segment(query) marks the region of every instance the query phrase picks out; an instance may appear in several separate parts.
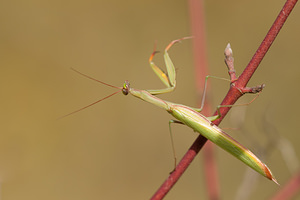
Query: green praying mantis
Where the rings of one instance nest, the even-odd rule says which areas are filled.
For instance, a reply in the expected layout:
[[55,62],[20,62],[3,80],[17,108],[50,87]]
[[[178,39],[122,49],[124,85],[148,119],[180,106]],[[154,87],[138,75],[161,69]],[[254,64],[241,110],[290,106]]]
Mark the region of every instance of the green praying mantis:
[[[172,120],[169,122],[174,122],[186,125],[205,137],[249,166],[260,174],[278,184],[277,181],[268,167],[261,161],[248,149],[234,139],[217,126],[211,122],[221,117],[221,115],[218,106],[218,115],[209,117],[203,116],[200,112],[203,107],[203,102],[202,104],[201,108],[194,108],[180,104],[174,103],[160,99],[156,95],[171,92],[176,88],[176,73],[175,68],[167,51],[176,43],[182,40],[190,38],[191,37],[185,37],[171,42],[165,49],[164,53],[164,57],[167,73],[166,73],[153,62],[153,58],[157,51],[154,51],[151,55],[149,59],[150,66],[166,87],[167,88],[156,90],[141,90],[130,87],[130,83],[126,80],[123,87],[118,87],[102,82],[73,69],[76,72],[88,78],[108,86],[119,89],[118,91],[89,105],[84,107],[67,115],[70,115],[93,105],[122,91],[124,95],[130,94],[142,100],[166,110],[170,114],[178,120]],[[203,101],[206,88],[206,86],[204,90]],[[206,85],[207,78],[204,85]]]

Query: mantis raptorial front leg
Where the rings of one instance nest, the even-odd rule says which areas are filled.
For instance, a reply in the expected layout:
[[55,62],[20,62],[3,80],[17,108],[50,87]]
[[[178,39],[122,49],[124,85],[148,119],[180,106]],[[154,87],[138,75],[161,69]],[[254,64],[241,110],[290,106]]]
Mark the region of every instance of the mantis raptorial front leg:
[[[256,157],[253,153],[211,122],[211,120],[214,120],[220,117],[220,112],[218,116],[208,117],[203,116],[199,111],[203,109],[203,103],[200,109],[195,109],[191,107],[159,99],[156,95],[170,92],[174,90],[176,86],[176,75],[175,68],[169,56],[168,51],[174,44],[182,40],[190,38],[190,37],[172,41],[165,49],[164,54],[164,58],[167,71],[166,73],[160,68],[156,66],[153,61],[153,57],[157,51],[154,51],[151,55],[149,61],[151,67],[156,74],[167,88],[156,90],[145,90],[135,89],[131,87],[129,81],[126,80],[123,87],[116,87],[97,80],[96,81],[114,88],[118,88],[120,90],[109,96],[111,96],[121,91],[125,95],[131,94],[135,97],[150,103],[164,109],[175,118],[177,122],[181,123],[191,128],[237,158],[262,175],[278,184],[268,167]],[[75,70],[75,71],[88,78],[94,80],[94,78],[83,74]],[[86,108],[102,100],[99,100],[85,107]],[[72,114],[83,109],[82,108],[70,114]],[[106,99],[107,97],[102,99]]]

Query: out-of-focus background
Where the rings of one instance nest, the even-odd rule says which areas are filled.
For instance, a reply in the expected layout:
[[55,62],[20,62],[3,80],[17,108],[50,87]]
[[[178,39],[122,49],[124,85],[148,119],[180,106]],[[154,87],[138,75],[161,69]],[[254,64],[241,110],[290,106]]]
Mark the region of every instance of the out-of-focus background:
[[[116,90],[99,84],[70,71],[71,67],[105,82],[119,86],[126,80],[130,80],[132,87],[143,89],[155,89],[164,87],[148,65],[148,59],[157,40],[157,49],[162,50],[171,40],[191,35],[187,1],[139,1],[135,0],[123,1],[88,1],[1,1],[0,12],[0,86],[1,90],[0,167],[0,191],[1,199],[45,199],[148,199],[166,178],[173,167],[173,158],[167,121],[172,118],[164,111],[154,106],[131,97],[126,97],[120,94],[78,113],[59,120],[56,119],[110,94]],[[298,157],[300,153],[298,120],[299,106],[300,66],[299,55],[300,51],[299,6],[294,10],[249,85],[252,86],[265,83],[266,87],[258,99],[250,106],[233,109],[221,125],[239,130],[226,130],[235,138],[254,152],[262,156],[280,183],[284,184],[298,168]],[[228,77],[224,61],[223,52],[229,41],[234,53],[236,70],[239,74],[249,61],[282,7],[285,1],[256,1],[205,1],[205,7],[207,50],[210,74],[221,77]],[[177,69],[177,88],[174,93],[159,96],[164,99],[196,107],[195,77],[192,54],[192,40],[187,40],[171,48],[170,54]],[[216,148],[216,152],[222,199],[233,199],[242,184],[247,167],[220,148]],[[202,164],[202,153],[198,156],[165,199],[207,199]],[[185,126],[173,125],[173,133],[179,159],[198,135]],[[278,186],[259,175],[253,186],[252,199],[265,199],[278,190]],[[228,89],[228,84],[217,80],[212,80],[211,102],[214,107],[220,103]],[[163,66],[163,54],[161,53],[154,58],[158,65]],[[288,150],[284,157],[275,145],[281,143],[281,150]],[[254,97],[250,95],[242,99],[240,103],[249,101]],[[269,140],[275,141],[269,146]],[[292,151],[296,155],[289,157]]]

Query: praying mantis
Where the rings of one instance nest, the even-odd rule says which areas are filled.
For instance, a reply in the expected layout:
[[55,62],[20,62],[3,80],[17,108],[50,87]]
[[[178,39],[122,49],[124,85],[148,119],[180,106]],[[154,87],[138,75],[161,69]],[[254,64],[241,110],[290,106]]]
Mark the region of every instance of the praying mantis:
[[277,181],[268,167],[248,149],[234,139],[217,126],[211,122],[221,117],[220,111],[218,106],[218,115],[209,117],[206,117],[200,113],[203,107],[203,102],[206,89],[206,78],[202,104],[201,108],[194,108],[180,104],[174,103],[160,99],[155,95],[171,92],[176,88],[176,73],[175,68],[167,51],[177,42],[190,38],[191,37],[185,37],[177,40],[173,40],[165,49],[164,54],[164,59],[167,71],[167,74],[153,62],[153,57],[158,52],[154,50],[149,59],[149,63],[152,69],[160,79],[166,87],[165,89],[151,90],[143,90],[132,88],[128,80],[127,79],[122,87],[117,87],[100,81],[73,69],[76,72],[88,78],[108,86],[119,89],[118,91],[89,105],[84,107],[67,115],[70,115],[93,105],[120,92],[122,92],[125,96],[129,94],[135,97],[159,107],[165,110],[174,117],[177,119],[169,122],[173,122],[183,124],[191,128],[211,141],[240,160],[260,174],[278,184]]

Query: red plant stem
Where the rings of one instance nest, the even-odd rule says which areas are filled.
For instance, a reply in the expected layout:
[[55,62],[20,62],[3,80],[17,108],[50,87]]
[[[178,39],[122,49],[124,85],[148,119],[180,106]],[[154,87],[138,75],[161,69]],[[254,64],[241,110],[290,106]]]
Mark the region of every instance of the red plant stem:
[[275,39],[285,22],[294,7],[298,0],[287,0],[284,6],[280,12],[272,26],[268,32],[266,36],[249,63],[246,68],[241,75],[238,82],[236,84],[237,87],[245,87],[257,68]]
[[271,199],[272,200],[280,200],[284,199],[286,200],[292,198],[298,191],[299,193],[300,185],[300,172],[297,173],[299,174],[294,175],[288,182],[288,183],[284,185],[284,187],[279,190],[279,192],[274,195]]
[[199,136],[192,145],[182,159],[178,164],[176,167],[175,171],[172,173],[170,175],[164,182],[154,195],[151,198],[151,200],[158,200],[163,199],[166,194],[167,194],[184,172],[190,164],[202,147],[203,147],[207,140],[206,138],[200,135]]
[[[268,50],[278,34],[287,18],[297,2],[297,0],[287,0],[275,21],[258,49],[251,60],[242,74],[230,89],[221,104],[222,105],[232,105],[243,95],[239,89],[244,89],[255,71]],[[175,184],[203,146],[206,143],[207,139],[200,135],[195,141],[179,163],[176,167],[175,171],[169,176],[157,191],[151,198],[153,200],[163,199],[164,197],[170,190]],[[218,126],[230,109],[230,107],[224,107],[220,109],[222,117],[212,123]]]
[[[257,50],[245,69],[238,79],[235,83],[235,87],[231,87],[226,96],[220,105],[232,105],[243,95],[238,91],[244,89],[252,76],[267,52],[275,39],[285,22],[298,0],[287,0],[285,4],[268,32],[266,36]],[[214,121],[214,124],[219,125],[223,119],[230,109],[232,107],[224,107],[220,109],[222,115],[219,119]],[[217,114],[217,112],[214,113]]]

